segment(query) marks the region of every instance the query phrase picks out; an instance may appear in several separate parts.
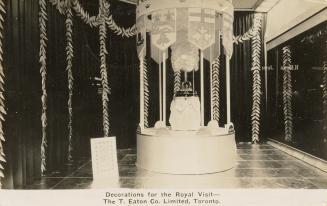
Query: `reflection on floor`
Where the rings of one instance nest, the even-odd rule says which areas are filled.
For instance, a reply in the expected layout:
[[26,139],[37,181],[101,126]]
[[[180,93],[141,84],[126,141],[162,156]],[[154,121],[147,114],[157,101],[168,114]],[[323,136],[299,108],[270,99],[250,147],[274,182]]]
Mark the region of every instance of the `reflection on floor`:
[[[265,145],[238,144],[238,161],[237,166],[233,169],[222,173],[202,175],[169,175],[153,173],[136,168],[135,164],[136,158],[135,149],[120,150],[118,156],[119,161],[120,179],[119,186],[123,188],[220,188],[274,188],[317,189],[327,189],[327,173],[321,171],[276,149],[269,145]],[[26,189],[80,189],[99,188],[92,182],[92,175],[91,162],[88,160],[80,160],[65,169],[65,171],[60,173],[53,173],[45,177],[41,180],[30,186]],[[118,186],[109,184],[102,185],[102,188],[108,188]]]

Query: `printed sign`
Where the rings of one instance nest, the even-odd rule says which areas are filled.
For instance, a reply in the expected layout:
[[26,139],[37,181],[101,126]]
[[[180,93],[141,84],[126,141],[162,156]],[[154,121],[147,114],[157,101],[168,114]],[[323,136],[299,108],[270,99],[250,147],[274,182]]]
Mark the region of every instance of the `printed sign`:
[[93,179],[95,180],[99,180],[111,178],[119,178],[118,166],[117,157],[116,141],[116,137],[108,137],[104,138],[97,138],[91,139],[91,145],[92,163]]

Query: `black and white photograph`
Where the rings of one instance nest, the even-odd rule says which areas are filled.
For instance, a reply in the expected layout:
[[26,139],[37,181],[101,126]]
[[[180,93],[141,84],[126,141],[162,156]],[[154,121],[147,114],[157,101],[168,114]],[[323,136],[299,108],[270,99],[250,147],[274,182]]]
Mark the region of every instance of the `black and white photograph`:
[[[7,192],[22,191],[53,191],[54,196],[58,192],[103,190],[103,205],[201,205],[205,206],[224,205],[214,190],[255,190],[324,192],[326,200],[314,206],[327,206],[327,0],[0,0],[0,206],[12,205],[1,201]],[[123,197],[135,197],[142,190],[162,190],[168,193],[140,193],[141,199],[117,200]],[[187,189],[194,192],[183,193]]]

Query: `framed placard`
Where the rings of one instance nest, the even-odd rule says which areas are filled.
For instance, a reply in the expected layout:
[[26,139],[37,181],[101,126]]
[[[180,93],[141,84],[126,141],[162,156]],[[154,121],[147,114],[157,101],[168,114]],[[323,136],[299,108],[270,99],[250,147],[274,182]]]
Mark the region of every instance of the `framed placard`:
[[95,138],[91,139],[91,147],[92,163],[93,179],[94,181],[98,180],[102,180],[117,179],[119,178],[118,163],[117,158],[116,137],[107,137],[103,138]]

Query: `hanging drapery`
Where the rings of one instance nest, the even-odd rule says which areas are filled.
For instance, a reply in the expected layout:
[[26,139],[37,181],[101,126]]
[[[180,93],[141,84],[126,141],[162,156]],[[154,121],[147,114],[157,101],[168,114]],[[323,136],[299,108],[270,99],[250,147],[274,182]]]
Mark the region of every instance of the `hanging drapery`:
[[239,44],[245,41],[251,40],[252,56],[252,69],[251,67],[252,75],[252,105],[251,120],[251,124],[252,142],[257,143],[260,139],[260,134],[261,112],[262,91],[261,82],[261,77],[260,73],[261,69],[261,61],[262,47],[261,32],[263,17],[262,13],[256,13],[253,18],[253,25],[248,31],[233,38],[234,43]]
[[42,95],[41,99],[42,103],[42,114],[41,118],[42,124],[42,132],[41,153],[41,171],[43,175],[46,170],[46,157],[47,137],[47,133],[46,135],[47,129],[47,92],[46,88],[47,72],[47,51],[46,53],[47,41],[47,7],[46,0],[39,0],[39,21],[40,37],[40,41],[39,60],[41,67],[40,66],[40,71],[42,79]]
[[291,55],[291,50],[289,46],[286,46],[282,48],[283,52],[283,64],[282,68],[283,72],[283,103],[284,119],[284,123],[285,129],[284,127],[285,137],[285,141],[290,142],[294,141],[293,140],[293,121],[292,100],[292,81],[291,70],[292,70],[291,66],[292,62]]
[[99,27],[100,49],[100,68],[102,87],[102,95],[103,117],[103,133],[105,137],[109,136],[110,123],[109,122],[109,91],[110,91],[109,86],[108,80],[107,65],[107,57],[108,53],[106,45],[107,31],[105,20],[105,18],[108,14],[109,6],[108,2],[105,1],[107,0],[100,0],[99,3],[100,24]]
[[5,79],[5,77],[3,65],[3,42],[4,20],[3,16],[5,13],[5,8],[4,1],[0,0],[0,190],[2,187],[2,178],[4,178],[4,167],[2,164],[6,162],[5,157],[4,149],[2,144],[5,140],[3,126],[3,124],[5,120],[6,111],[5,110],[5,104],[4,93],[5,87],[4,89],[5,83],[4,77]]
[[66,56],[67,64],[66,69],[67,73],[68,85],[69,94],[68,95],[68,104],[67,102],[69,116],[68,129],[68,158],[67,156],[68,161],[72,161],[72,156],[73,146],[72,142],[73,132],[73,107],[72,109],[73,101],[73,94],[74,80],[72,68],[73,64],[73,58],[74,54],[73,47],[73,16],[71,7],[71,3],[72,2],[68,1],[68,7],[66,11],[66,22],[65,20],[66,28]]
[[[5,179],[1,180],[4,188],[23,188],[40,178],[41,169],[41,160],[40,156],[42,132],[41,121],[41,79],[39,61],[40,42],[38,21],[39,7],[39,0],[10,0],[5,2],[8,15],[5,15],[4,51],[5,59],[4,63],[6,79],[12,79],[6,82],[6,89],[11,92],[5,92],[7,113],[5,127],[6,142],[3,143],[7,163],[3,163]],[[61,165],[65,164],[67,159],[68,139],[68,118],[67,103],[68,95],[66,63],[65,40],[65,12],[61,14],[57,12],[55,7],[47,5],[47,55],[47,123],[46,138],[47,142],[46,153],[46,166],[47,172],[55,171],[61,169]],[[93,67],[99,68],[98,42],[88,35],[90,31],[98,28],[91,29],[82,21],[74,21],[74,31],[78,31],[78,35],[73,36],[73,40],[80,43],[74,46],[74,63],[74,68],[78,68],[79,72],[74,72],[74,92],[74,101],[83,103],[74,108],[74,119],[73,123],[78,129],[78,141],[74,141],[74,155],[89,158],[89,137],[102,136],[102,107],[97,107],[99,101],[94,82],[90,83],[90,77],[98,77],[100,72]],[[114,79],[110,80],[117,88],[120,83],[128,86],[114,91],[125,91],[116,96],[116,104],[112,115],[117,115],[117,108],[122,108],[126,111],[132,108],[135,103],[137,87],[137,81],[133,80],[136,74],[135,70],[137,62],[134,54],[130,49],[135,47],[134,39],[119,38],[110,48],[118,52],[110,55],[116,62],[111,62],[120,80]],[[134,125],[128,125],[118,122],[114,124],[124,126],[124,131],[115,131],[115,134],[125,140],[121,140],[120,145],[128,146],[129,142],[133,137],[135,130]],[[80,0],[86,11],[93,9],[94,4],[90,4]],[[132,113],[124,117],[130,121],[136,121],[137,117]],[[130,91],[133,95],[123,95]],[[124,74],[126,70],[130,70],[128,75]],[[122,17],[118,16],[117,20],[121,21]],[[128,8],[133,13],[134,8]],[[62,112],[67,110],[67,114]]]
[[252,69],[251,67],[252,73],[253,82],[252,91],[252,112],[251,116],[252,132],[252,142],[256,143],[259,142],[260,128],[261,106],[261,98],[262,94],[261,81],[260,70],[261,72],[261,37],[260,33],[262,16],[261,14],[255,14],[254,18],[256,27],[254,35],[252,39]]

